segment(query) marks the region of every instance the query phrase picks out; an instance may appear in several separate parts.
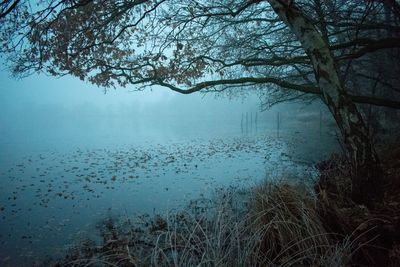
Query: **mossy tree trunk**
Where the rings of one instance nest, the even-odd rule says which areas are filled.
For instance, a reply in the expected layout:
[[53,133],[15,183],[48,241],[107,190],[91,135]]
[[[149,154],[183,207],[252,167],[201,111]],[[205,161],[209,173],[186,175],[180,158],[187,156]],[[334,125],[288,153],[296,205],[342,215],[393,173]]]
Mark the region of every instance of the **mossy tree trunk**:
[[339,77],[332,54],[326,41],[313,24],[291,1],[277,0],[267,0],[277,14],[296,36],[312,62],[316,80],[321,91],[323,102],[327,105],[335,120],[340,130],[351,162],[352,170],[352,197],[355,202],[370,206],[374,201],[378,201],[382,198],[383,192],[382,180],[383,174],[377,154],[372,145],[367,128],[362,117],[357,108],[346,92]]

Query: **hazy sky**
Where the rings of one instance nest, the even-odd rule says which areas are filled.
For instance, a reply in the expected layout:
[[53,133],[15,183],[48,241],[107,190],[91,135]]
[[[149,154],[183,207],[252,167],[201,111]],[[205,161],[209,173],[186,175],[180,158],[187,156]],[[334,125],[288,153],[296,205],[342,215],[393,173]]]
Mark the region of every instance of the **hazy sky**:
[[151,91],[147,90],[140,92],[132,91],[133,87],[127,88],[109,89],[105,95],[102,89],[73,77],[68,77],[57,78],[44,75],[35,75],[19,80],[11,78],[8,72],[3,69],[0,73],[1,88],[0,92],[1,108],[2,113],[6,112],[25,111],[35,111],[43,109],[52,109],[54,112],[59,111],[89,109],[101,112],[105,111],[116,112],[122,115],[131,111],[161,111],[165,110],[181,112],[184,114],[192,113],[201,116],[205,111],[213,109],[213,113],[238,111],[252,109],[257,110],[258,99],[254,96],[246,99],[238,99],[230,100],[219,97],[217,100],[214,95],[210,94],[206,95],[201,94],[185,95],[181,95],[164,88],[155,88]]

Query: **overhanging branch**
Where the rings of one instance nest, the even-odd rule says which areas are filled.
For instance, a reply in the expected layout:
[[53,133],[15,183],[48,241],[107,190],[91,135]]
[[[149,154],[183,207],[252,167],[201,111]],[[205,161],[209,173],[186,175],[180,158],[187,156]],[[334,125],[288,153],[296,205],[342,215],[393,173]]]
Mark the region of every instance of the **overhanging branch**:
[[[162,86],[168,88],[173,91],[183,94],[189,94],[194,93],[199,91],[217,86],[230,85],[241,85],[239,84],[248,85],[266,85],[271,84],[279,86],[279,87],[304,93],[319,95],[321,95],[321,92],[318,87],[312,85],[302,84],[296,84],[284,81],[283,80],[271,77],[242,77],[244,78],[230,79],[216,80],[201,82],[189,88],[185,89],[176,86],[165,82],[159,79],[153,82],[154,85]],[[367,104],[397,109],[400,109],[400,102],[377,97],[370,96],[354,95],[349,94],[350,98],[356,103],[363,104]]]

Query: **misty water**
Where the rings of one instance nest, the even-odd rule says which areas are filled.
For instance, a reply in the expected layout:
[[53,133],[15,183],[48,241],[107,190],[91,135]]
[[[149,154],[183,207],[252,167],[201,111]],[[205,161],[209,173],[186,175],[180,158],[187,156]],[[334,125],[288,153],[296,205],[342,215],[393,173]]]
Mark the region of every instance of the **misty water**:
[[[170,210],[183,208],[191,200],[200,197],[211,197],[215,189],[221,187],[250,187],[266,179],[285,177],[313,179],[317,174],[314,164],[337,149],[335,130],[324,111],[317,103],[310,106],[294,105],[289,104],[278,106],[264,112],[259,111],[259,99],[253,95],[236,99],[218,98],[208,95],[178,96],[153,92],[140,93],[112,92],[105,95],[95,90],[89,91],[79,87],[83,84],[70,82],[66,89],[47,89],[37,82],[35,91],[25,83],[11,82],[2,92],[0,156],[0,264],[24,264],[38,261],[48,256],[59,257],[72,245],[84,239],[96,237],[96,225],[109,216],[134,216],[138,214],[164,214]],[[57,87],[64,83],[59,81]],[[278,112],[280,119],[278,129]]]

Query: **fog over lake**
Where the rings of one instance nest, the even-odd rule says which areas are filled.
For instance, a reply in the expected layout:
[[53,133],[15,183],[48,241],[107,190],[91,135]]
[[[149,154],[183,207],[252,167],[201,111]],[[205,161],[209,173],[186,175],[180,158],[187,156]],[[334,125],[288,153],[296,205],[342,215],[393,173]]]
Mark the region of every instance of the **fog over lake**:
[[191,200],[201,197],[211,197],[217,188],[230,186],[239,187],[250,187],[263,180],[291,176],[306,176],[309,180],[316,176],[315,163],[338,149],[334,128],[328,116],[322,116],[323,107],[317,102],[307,107],[299,104],[277,105],[264,112],[260,112],[260,98],[252,92],[245,97],[230,98],[211,94],[180,95],[160,88],[138,92],[125,89],[110,90],[106,93],[101,89],[70,78],[55,79],[42,76],[33,76],[21,81],[11,80],[3,71],[1,75],[0,106],[0,198],[1,202],[0,235],[0,257],[16,264],[35,262],[49,255],[54,256],[61,255],[75,241],[95,236],[95,225],[108,216],[132,216],[136,214],[158,214],[182,207]]

